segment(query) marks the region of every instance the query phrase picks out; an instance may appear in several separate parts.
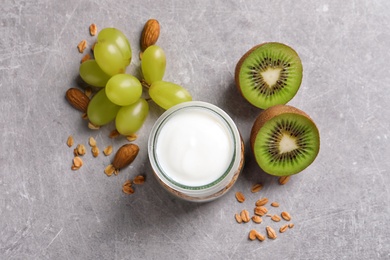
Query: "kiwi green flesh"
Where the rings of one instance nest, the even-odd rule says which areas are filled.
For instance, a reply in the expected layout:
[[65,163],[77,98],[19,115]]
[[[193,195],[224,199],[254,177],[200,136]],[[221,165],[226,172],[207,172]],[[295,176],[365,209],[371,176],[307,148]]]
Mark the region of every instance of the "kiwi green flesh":
[[305,116],[293,113],[285,113],[274,117],[269,120],[259,129],[254,142],[253,149],[257,163],[266,173],[277,176],[289,176],[300,172],[310,165],[316,157],[319,151],[319,133],[317,127],[310,119]]
[[[260,108],[265,109],[274,105],[281,104],[285,104],[295,96],[301,84],[303,70],[301,61],[297,53],[290,47],[281,43],[265,43],[250,50],[247,54],[243,56],[243,60],[239,62],[238,82],[238,86],[243,96],[253,105]],[[265,78],[266,74],[271,75],[271,80]],[[278,78],[272,78],[276,76]]]

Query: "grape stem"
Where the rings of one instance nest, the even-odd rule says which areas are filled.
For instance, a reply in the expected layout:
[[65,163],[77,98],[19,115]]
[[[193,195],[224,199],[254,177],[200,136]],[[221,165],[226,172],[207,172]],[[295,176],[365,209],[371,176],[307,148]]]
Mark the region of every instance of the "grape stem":
[[141,81],[141,85],[146,88],[149,89],[150,88],[150,84],[148,84],[143,78]]

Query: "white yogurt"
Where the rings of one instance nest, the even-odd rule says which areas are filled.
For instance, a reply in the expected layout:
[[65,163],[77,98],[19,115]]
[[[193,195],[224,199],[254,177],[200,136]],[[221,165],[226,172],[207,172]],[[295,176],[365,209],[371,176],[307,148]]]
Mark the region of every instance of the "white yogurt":
[[229,166],[233,159],[234,151],[234,145],[233,138],[226,123],[222,118],[210,110],[195,108],[191,109],[179,110],[169,117],[160,129],[155,145],[155,152],[156,160],[167,177],[176,182],[182,185],[194,187],[206,185],[215,181],[219,178],[228,170]]

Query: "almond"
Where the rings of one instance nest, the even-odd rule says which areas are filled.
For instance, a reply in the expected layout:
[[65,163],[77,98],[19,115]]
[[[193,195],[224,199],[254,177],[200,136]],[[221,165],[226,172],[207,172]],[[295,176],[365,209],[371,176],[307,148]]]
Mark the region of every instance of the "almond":
[[82,112],[86,112],[90,100],[86,94],[82,91],[76,88],[71,88],[67,90],[66,94],[66,98],[69,103],[75,108]]
[[121,146],[116,153],[112,164],[116,170],[117,168],[118,170],[127,166],[132,162],[133,162],[136,157],[137,156],[139,151],[139,147],[135,144],[126,144],[122,146]]
[[160,26],[158,21],[154,19],[150,19],[145,23],[141,36],[141,43],[140,41],[142,51],[146,50],[146,48],[156,43],[159,37],[160,31]]

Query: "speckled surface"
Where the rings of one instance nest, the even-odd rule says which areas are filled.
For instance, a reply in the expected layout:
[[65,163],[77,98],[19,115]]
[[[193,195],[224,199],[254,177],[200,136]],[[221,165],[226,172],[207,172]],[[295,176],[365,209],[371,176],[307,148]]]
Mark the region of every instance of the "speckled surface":
[[[105,1],[101,0],[35,1],[3,0],[0,6],[0,148],[0,259],[294,259],[390,259],[389,193],[390,173],[390,130],[389,90],[390,2],[385,0],[325,1],[158,1]],[[147,154],[147,138],[152,124],[163,111],[151,103],[151,112],[136,141],[141,150],[137,160],[117,176],[108,177],[102,172],[112,157],[84,155],[84,167],[77,171],[71,171],[72,151],[65,143],[68,136],[73,134],[76,143],[86,143],[92,135],[101,149],[110,144],[117,148],[127,141],[123,139],[114,140],[107,138],[113,124],[94,132],[89,130],[77,111],[70,107],[64,97],[66,89],[76,86],[79,62],[82,57],[76,47],[80,40],[87,39],[89,46],[96,40],[88,34],[88,26],[94,22],[100,27],[117,27],[127,35],[132,45],[134,56],[128,72],[139,76],[138,43],[143,24],[151,17],[159,20],[163,29],[158,44],[164,48],[168,59],[165,79],[185,86],[193,95],[194,99],[210,102],[221,107],[234,119],[241,132],[247,146],[252,123],[260,110],[251,106],[239,96],[233,80],[236,61],[252,46],[265,41],[279,41],[291,45],[300,54],[304,68],[304,76],[301,88],[290,104],[307,112],[317,122],[321,135],[321,151],[316,161],[303,172],[295,176],[284,186],[279,185],[276,178],[264,174],[257,166],[250,151],[246,150],[246,164],[242,174],[230,192],[218,200],[204,204],[193,204],[170,197],[152,176]],[[265,217],[261,225],[235,223],[234,214],[245,208],[251,211],[256,200],[263,196],[280,203],[280,208],[270,208],[271,213],[290,212],[295,227],[282,234],[276,240],[248,241],[248,231],[255,228],[264,234],[267,224],[277,229],[282,223],[274,223]],[[146,174],[146,184],[138,187],[133,195],[124,195],[121,190],[122,183],[138,174]],[[233,194],[242,190],[248,199],[242,204],[237,203]],[[260,193],[252,194],[249,187],[259,182],[265,185]]]

